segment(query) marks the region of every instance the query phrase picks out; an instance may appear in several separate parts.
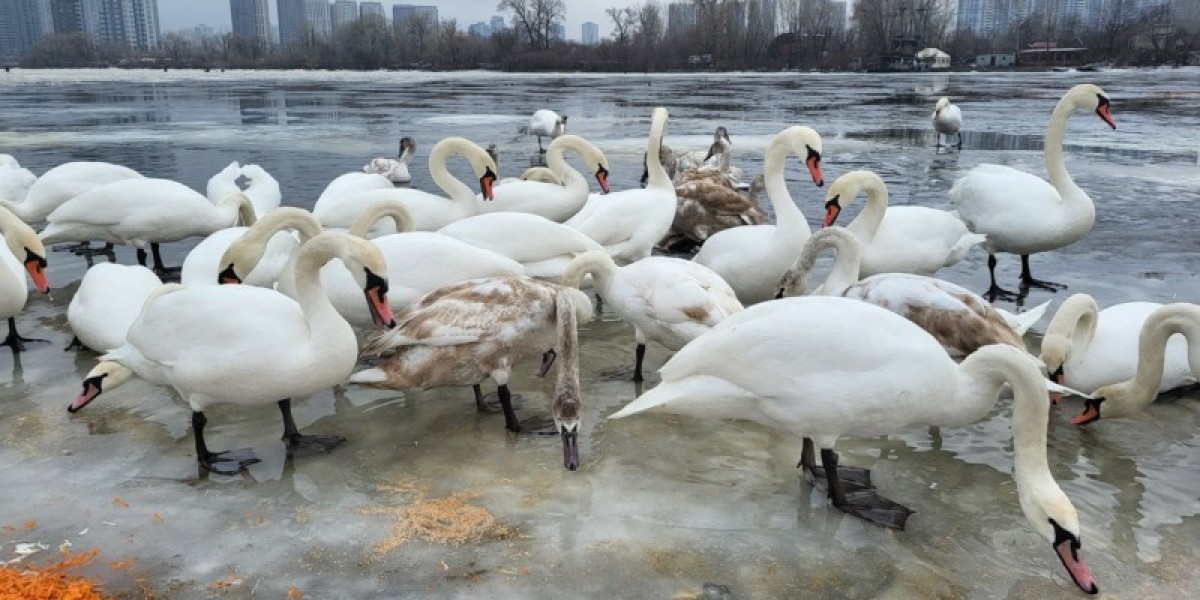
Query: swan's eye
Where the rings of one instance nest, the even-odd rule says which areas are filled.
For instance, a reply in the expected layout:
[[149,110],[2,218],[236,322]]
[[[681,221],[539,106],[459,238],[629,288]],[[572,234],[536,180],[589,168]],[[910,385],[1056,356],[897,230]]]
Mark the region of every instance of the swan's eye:
[[46,268],[47,262],[45,258],[26,247],[27,255],[25,261],[24,261],[26,265],[34,264],[38,267],[42,269]]
[[1097,93],[1098,99],[1098,106],[1108,106],[1110,103],[1109,99],[1103,95]]
[[372,272],[371,269],[364,267],[366,278],[366,284],[365,289],[370,290],[377,289],[381,295],[386,294],[388,290],[388,285],[386,280]]

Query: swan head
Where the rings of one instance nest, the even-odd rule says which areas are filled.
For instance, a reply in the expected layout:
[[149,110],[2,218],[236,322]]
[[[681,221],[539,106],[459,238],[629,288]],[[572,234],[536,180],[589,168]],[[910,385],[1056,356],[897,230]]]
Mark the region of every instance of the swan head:
[[481,193],[485,200],[494,200],[493,188],[498,178],[497,174],[498,170],[497,164],[494,158],[485,151],[475,146],[478,151],[468,152],[466,156],[471,164],[474,171],[479,178]]
[[415,154],[416,148],[415,140],[409,136],[404,136],[399,141],[399,145],[398,158],[403,161],[407,157],[411,159],[412,155]]
[[14,216],[11,223],[6,227],[6,233],[3,237],[8,249],[14,256],[21,260],[39,292],[45,294],[51,290],[45,273],[47,265],[46,253],[44,245],[33,229],[18,220]]
[[819,187],[824,187],[824,177],[821,169],[822,151],[822,139],[816,131],[806,126],[793,126],[786,129],[775,137],[777,141],[786,141],[790,146],[790,152],[803,157],[803,163],[809,171],[814,183]]
[[[1069,358],[1072,345],[1066,336],[1061,334],[1048,332],[1043,339],[1039,358],[1044,364],[1049,378],[1059,385],[1064,385],[1065,378],[1063,368],[1064,364]],[[1056,393],[1050,396],[1056,405],[1058,400]]]
[[1153,398],[1146,399],[1136,392],[1132,379],[1122,382],[1101,387],[1093,392],[1091,398],[1085,399],[1085,406],[1083,412],[1071,419],[1071,423],[1080,426],[1091,424],[1103,418],[1119,418],[1129,416],[1139,411],[1144,405],[1149,403]]
[[1073,87],[1063,99],[1071,99],[1074,109],[1092,111],[1113,129],[1116,129],[1116,124],[1111,114],[1110,100],[1108,95],[1101,87],[1091,84],[1080,84]]
[[359,287],[363,289],[371,316],[376,325],[388,328],[395,327],[395,320],[387,298],[388,284],[386,277],[388,271],[384,256],[376,245],[364,239],[346,234],[336,233],[324,233],[309,242],[306,246],[312,245],[316,248],[330,246],[334,247],[333,256],[341,260]]
[[1038,486],[1037,490],[1032,491],[1019,489],[1021,507],[1026,516],[1032,523],[1036,532],[1052,544],[1052,548],[1074,583],[1083,591],[1089,594],[1096,594],[1099,590],[1092,572],[1081,556],[1080,528],[1076,510],[1064,493],[1055,485],[1050,486]]
[[559,391],[552,405],[552,414],[556,428],[562,440],[564,459],[564,465],[567,470],[574,471],[578,470],[580,463],[578,447],[578,436],[580,428],[580,409],[582,404],[577,389],[569,387]]
[[938,101],[935,106],[934,116],[936,117],[944,108],[951,104],[950,100],[945,97],[941,97]]
[[835,223],[843,208],[843,203],[847,206],[855,200],[864,187],[871,187],[884,186],[882,179],[874,172],[863,170],[847,172],[839,177],[831,186],[827,193],[825,202],[826,214],[823,223],[823,227],[830,227]]
[[105,360],[98,364],[87,374],[82,384],[83,388],[81,392],[68,407],[68,412],[75,413],[98,397],[103,391],[110,390],[123,384],[131,378],[132,372],[129,368],[115,361]]

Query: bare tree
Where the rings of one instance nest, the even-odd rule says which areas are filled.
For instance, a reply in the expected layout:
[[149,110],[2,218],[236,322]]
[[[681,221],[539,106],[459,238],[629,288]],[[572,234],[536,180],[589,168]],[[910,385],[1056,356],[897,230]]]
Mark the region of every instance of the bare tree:
[[501,0],[497,6],[497,11],[508,12],[512,17],[514,27],[519,30],[522,36],[532,49],[549,49],[554,39],[553,35],[554,27],[565,19],[565,5],[563,0]]

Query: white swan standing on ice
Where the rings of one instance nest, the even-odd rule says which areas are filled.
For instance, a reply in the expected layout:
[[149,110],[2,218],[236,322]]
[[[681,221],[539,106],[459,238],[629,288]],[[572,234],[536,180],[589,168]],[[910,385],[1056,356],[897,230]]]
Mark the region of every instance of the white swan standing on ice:
[[[1013,388],[1014,479],[1020,506],[1036,532],[1049,542],[1076,585],[1089,594],[1099,592],[1093,575],[1081,558],[1080,524],[1075,508],[1053,478],[1047,464],[1048,386],[1034,357],[1004,344],[985,346],[957,365],[934,339],[910,321],[876,306],[843,298],[807,297],[782,299],[753,306],[730,317],[683,348],[661,368],[662,382],[610,417],[614,419],[651,411],[714,419],[745,419],[801,437],[814,437],[820,449],[828,495],[835,507],[861,518],[902,529],[911,511],[877,494],[872,486],[850,488],[850,479],[842,475],[833,446],[840,436],[883,436],[919,426],[964,426],[988,416],[1006,382]],[[806,443],[802,460],[810,468],[816,464],[811,445]]]
[[542,147],[542,138],[545,137],[553,139],[566,133],[567,116],[561,116],[557,113],[548,109],[539,109],[533,113],[527,125],[520,128],[518,132],[537,137],[540,155],[547,151]]
[[844,206],[849,206],[863,189],[866,193],[867,204],[861,212],[846,228],[858,238],[863,245],[860,277],[882,273],[913,273],[932,276],[940,269],[961,261],[972,247],[987,240],[986,236],[969,231],[967,225],[953,212],[921,206],[889,206],[887,187],[881,178],[873,171],[859,170],[846,173],[837,179],[827,192],[825,227],[833,225]]
[[86,375],[81,393],[68,405],[69,412],[77,412],[100,395],[124,383],[134,374],[154,383],[173,387],[191,406],[197,460],[206,470],[229,475],[259,460],[247,452],[211,452],[204,441],[205,409],[212,404],[256,405],[277,402],[284,421],[284,436],[290,455],[294,449],[328,452],[344,440],[337,436],[306,436],[299,433],[291,414],[290,398],[309,395],[345,381],[357,361],[357,342],[353,329],[333,308],[318,283],[318,269],[327,262],[339,258],[352,273],[363,290],[377,324],[389,327],[395,324],[386,298],[385,261],[374,246],[362,239],[339,233],[323,233],[303,245],[295,267],[298,293],[295,300],[276,291],[254,286],[231,285],[186,287],[178,285],[165,286],[153,295],[130,328],[124,344],[101,357],[101,362]]
[[931,120],[938,136],[937,145],[942,146],[942,135],[957,134],[957,148],[962,149],[962,116],[961,111],[957,105],[952,104],[948,98],[943,97],[937,101]]
[[1029,255],[1065,247],[1077,241],[1090,231],[1095,221],[1095,206],[1086,192],[1078,187],[1067,171],[1063,160],[1062,147],[1068,120],[1072,113],[1082,110],[1093,112],[1114,129],[1116,125],[1111,115],[1109,97],[1100,87],[1081,83],[1066,92],[1055,107],[1045,133],[1044,159],[1049,183],[1037,176],[1005,166],[989,164],[980,165],[956,182],[950,192],[950,196],[961,217],[971,231],[987,235],[985,246],[989,254],[988,263],[991,285],[986,295],[992,300],[998,298],[1014,300],[1019,296],[998,286],[995,279],[996,253],[1020,254],[1022,263],[1021,289],[1038,288],[1056,291],[1067,286],[1033,278],[1029,265]]
[[46,276],[46,253],[43,244],[32,228],[7,209],[0,207],[0,259],[3,265],[0,269],[0,318],[8,319],[8,333],[1,345],[9,346],[13,353],[24,351],[24,341],[45,341],[21,337],[17,330],[15,317],[23,310],[28,298],[28,286],[25,277],[27,271],[39,292],[44,294],[51,291]]
[[744,306],[772,299],[777,292],[780,279],[796,259],[810,234],[810,227],[788,191],[784,175],[785,160],[792,154],[799,156],[817,186],[824,186],[821,164],[822,141],[817,132],[808,127],[792,126],[778,133],[769,146],[764,159],[764,174],[767,192],[775,213],[776,223],[772,225],[746,225],[720,231],[707,239],[693,260],[710,268],[728,282]]

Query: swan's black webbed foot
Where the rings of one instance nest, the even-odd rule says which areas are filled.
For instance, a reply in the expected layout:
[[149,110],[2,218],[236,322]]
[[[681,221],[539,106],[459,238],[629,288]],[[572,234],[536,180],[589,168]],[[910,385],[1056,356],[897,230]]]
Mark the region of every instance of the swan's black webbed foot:
[[535,416],[521,420],[519,425],[521,433],[532,435],[558,435],[559,433],[557,426],[553,419],[545,416]]
[[903,530],[908,517],[913,511],[878,494],[873,487],[860,488],[844,485],[838,475],[840,470],[836,453],[829,449],[821,449],[822,462],[826,471],[826,479],[828,495],[833,505],[843,511],[873,523],[896,529]]
[[984,292],[983,297],[993,304],[997,299],[1005,301],[1009,301],[1016,302],[1024,298],[1025,294],[1016,293],[1002,288],[993,283],[986,292]]
[[[797,465],[802,471],[804,479],[810,484],[821,490],[827,490],[827,477],[823,466],[816,464],[814,444],[811,438],[803,439],[802,455]],[[872,488],[870,469],[848,466],[840,466],[837,472],[838,477],[842,483],[853,488]]]
[[[481,387],[477,385],[473,387],[473,391],[477,412],[485,414],[494,414],[503,412],[503,407],[497,392],[490,393],[486,395],[482,394]],[[518,403],[522,402],[523,398],[520,394],[510,394],[510,402]]]
[[295,433],[289,435],[285,434],[282,439],[287,443],[288,456],[292,458],[296,455],[307,456],[330,453],[338,446],[346,441],[345,437],[334,435],[307,435]]
[[207,452],[199,456],[198,461],[201,467],[210,472],[230,476],[239,474],[248,466],[262,461],[253,454],[252,450],[247,448],[220,452]]
[[86,347],[76,335],[72,340],[70,344],[64,348],[64,351],[79,350],[91,350],[87,346]]
[[26,338],[17,333],[15,326],[11,323],[12,319],[10,319],[10,330],[3,342],[0,342],[0,346],[9,346],[14,354],[27,350],[26,343],[49,343],[48,340],[36,338]]
[[1046,290],[1052,292],[1056,292],[1059,290],[1064,290],[1068,288],[1067,285],[1059,283],[1035,279],[1031,277],[1025,278],[1023,277],[1020,284],[1022,290],[1027,290],[1031,288]]

